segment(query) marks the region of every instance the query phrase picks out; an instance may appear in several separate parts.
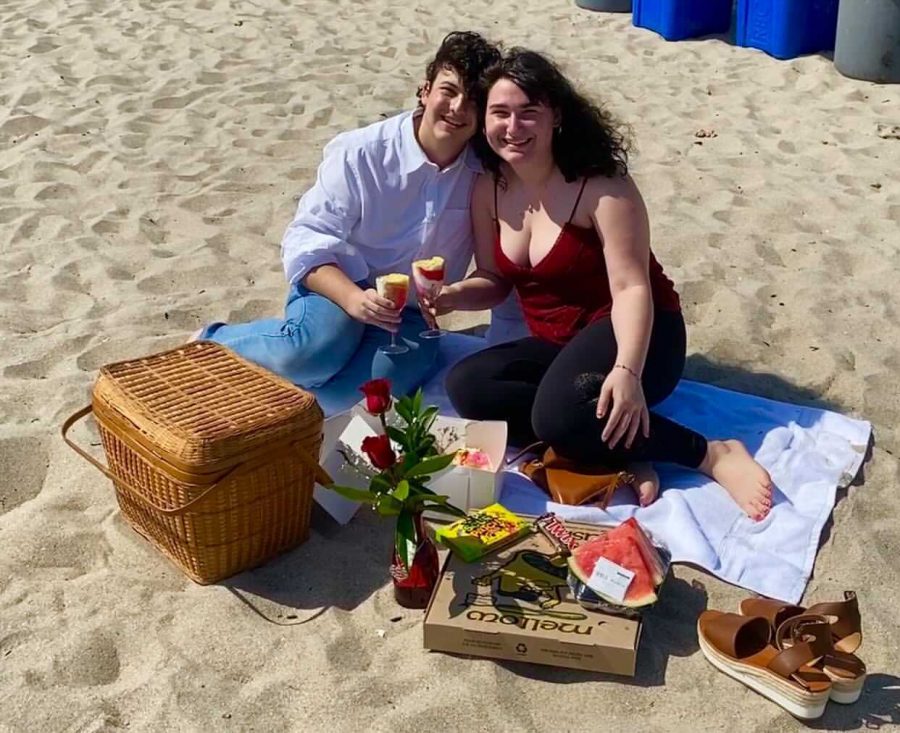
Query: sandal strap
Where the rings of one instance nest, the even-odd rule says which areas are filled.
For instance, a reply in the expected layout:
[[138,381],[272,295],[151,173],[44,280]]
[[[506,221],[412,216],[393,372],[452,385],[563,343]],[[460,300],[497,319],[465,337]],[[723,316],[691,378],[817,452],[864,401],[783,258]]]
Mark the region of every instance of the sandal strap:
[[[809,666],[833,652],[830,626],[827,619],[821,616],[810,614],[803,614],[788,619],[779,626],[775,633],[775,647],[782,651],[767,665],[770,670],[786,678],[792,678],[804,685],[803,680],[794,675],[801,667]],[[791,642],[790,646],[785,645],[786,640]]]
[[854,591],[844,591],[845,600],[838,602],[828,602],[818,603],[810,607],[806,612],[836,618],[831,624],[832,635],[838,639],[842,639],[855,634],[861,634],[861,617],[859,611],[857,596]]
[[836,669],[846,671],[850,677],[857,678],[866,674],[866,664],[856,655],[835,650],[823,658],[822,666]]
[[790,618],[804,613],[804,609],[799,606],[789,604],[776,600],[764,598],[752,598],[743,602],[742,608],[746,607],[746,615],[755,616],[761,616],[767,620],[774,629]]

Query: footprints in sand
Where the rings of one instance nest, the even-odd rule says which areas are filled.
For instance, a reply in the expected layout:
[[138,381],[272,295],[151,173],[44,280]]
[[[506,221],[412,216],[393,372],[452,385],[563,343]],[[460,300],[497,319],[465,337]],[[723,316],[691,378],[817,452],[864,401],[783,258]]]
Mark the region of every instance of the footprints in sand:
[[28,570],[44,576],[70,578],[77,577],[104,567],[108,564],[109,547],[96,527],[85,530],[74,529],[70,526],[63,528],[48,518],[36,523],[31,534],[22,538],[19,544],[11,550],[10,556],[24,572]]
[[111,684],[117,680],[120,674],[121,665],[116,641],[110,636],[103,632],[95,630],[71,641],[55,654],[52,667],[55,679],[69,686],[78,687],[87,687]]
[[0,477],[0,515],[5,513],[37,496],[42,489],[49,465],[49,456],[46,438],[36,436],[0,438]]
[[3,376],[12,379],[35,380],[43,380],[55,375],[63,375],[70,373],[71,365],[66,359],[72,355],[80,352],[93,337],[92,335],[84,335],[58,342],[52,346],[39,357],[7,366],[3,370]]
[[176,110],[186,107],[207,94],[206,90],[201,89],[183,95],[175,96],[166,96],[154,100],[151,106],[155,109]]
[[0,127],[0,140],[14,138],[31,135],[43,129],[50,124],[49,120],[36,115],[26,114],[12,117],[4,122]]

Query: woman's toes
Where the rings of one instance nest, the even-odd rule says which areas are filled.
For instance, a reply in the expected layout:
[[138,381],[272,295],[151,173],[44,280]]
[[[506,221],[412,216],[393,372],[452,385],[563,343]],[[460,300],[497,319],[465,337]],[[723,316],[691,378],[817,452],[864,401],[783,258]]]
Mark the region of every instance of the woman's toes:
[[629,471],[633,474],[635,478],[633,486],[636,493],[640,506],[644,507],[653,503],[657,498],[659,491],[659,480],[658,475],[653,467],[651,463],[636,463],[629,466]]
[[639,502],[642,507],[648,506],[650,504],[657,498],[657,487],[647,481],[638,486],[637,491]]

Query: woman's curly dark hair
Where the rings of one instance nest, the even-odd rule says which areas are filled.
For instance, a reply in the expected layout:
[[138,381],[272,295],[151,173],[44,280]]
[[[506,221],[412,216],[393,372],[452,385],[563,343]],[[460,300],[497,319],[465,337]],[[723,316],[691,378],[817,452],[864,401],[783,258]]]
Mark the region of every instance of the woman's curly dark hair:
[[627,161],[630,142],[626,129],[602,107],[583,96],[552,61],[542,54],[522,48],[516,47],[509,50],[499,62],[489,67],[483,74],[478,97],[481,132],[472,142],[485,168],[497,178],[502,178],[500,171],[501,159],[490,147],[484,135],[484,122],[488,92],[498,80],[507,79],[516,84],[532,102],[544,104],[558,112],[560,118],[559,127],[554,131],[552,148],[554,160],[566,180],[570,182],[585,177],[603,176],[608,177],[627,174]]

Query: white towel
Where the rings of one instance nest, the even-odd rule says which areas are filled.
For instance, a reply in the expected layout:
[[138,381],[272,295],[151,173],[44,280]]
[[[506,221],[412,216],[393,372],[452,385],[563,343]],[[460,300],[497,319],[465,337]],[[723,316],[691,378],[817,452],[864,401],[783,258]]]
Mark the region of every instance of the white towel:
[[[711,438],[735,438],[743,441],[753,455],[770,472],[776,487],[772,510],[764,521],[755,522],[746,517],[720,486],[700,473],[669,464],[658,464],[662,490],[659,500],[647,508],[640,508],[629,488],[618,492],[607,511],[591,507],[571,507],[547,501],[546,495],[516,470],[505,471],[501,502],[512,511],[537,515],[550,510],[573,520],[595,522],[636,518],[669,547],[674,561],[698,565],[721,579],[763,595],[793,603],[799,602],[811,575],[821,533],[834,505],[837,489],[847,485],[857,473],[863,461],[871,432],[870,423],[819,409],[797,406],[683,380],[672,396],[654,410]],[[441,339],[441,370],[426,386],[426,404],[437,404],[443,413],[454,414],[443,387],[447,367],[465,355],[486,346],[481,338],[451,334]]]

